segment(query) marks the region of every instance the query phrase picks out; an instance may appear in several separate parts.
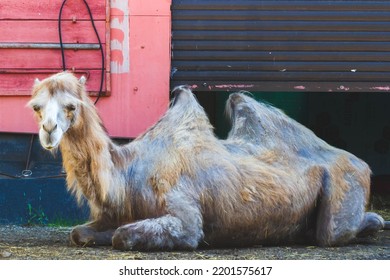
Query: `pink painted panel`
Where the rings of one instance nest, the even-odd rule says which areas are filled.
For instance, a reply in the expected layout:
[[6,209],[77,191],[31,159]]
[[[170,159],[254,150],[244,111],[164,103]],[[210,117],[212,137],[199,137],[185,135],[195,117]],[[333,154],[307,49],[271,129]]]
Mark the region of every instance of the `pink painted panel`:
[[[111,96],[102,98],[97,105],[99,112],[103,119],[111,137],[136,137],[157,121],[167,109],[169,97],[170,51],[170,35],[171,31],[170,20],[170,1],[166,0],[111,0],[111,52],[107,54],[111,59]],[[0,132],[37,132],[37,128],[32,116],[32,112],[24,106],[30,97],[26,96],[0,96]],[[0,1],[0,19],[5,18],[4,9],[4,4],[16,3],[20,6],[19,1],[4,0]],[[39,3],[45,3],[49,6],[55,4],[50,0],[40,0]],[[35,11],[26,11],[31,16]],[[38,15],[36,19],[42,19]],[[11,8],[16,12],[18,9]]]
[[[59,43],[58,30],[58,21],[47,21],[15,20],[1,21],[0,19],[0,42],[25,43],[30,43],[34,42],[39,43]],[[71,21],[63,21],[62,25],[63,43],[97,43],[97,39],[90,21],[76,21],[76,23],[72,23]],[[96,26],[102,43],[105,43],[105,21],[95,21]]]
[[130,0],[130,15],[141,16],[145,15],[150,16],[170,16],[170,10],[171,0]]
[[[129,0],[130,10],[133,9],[129,17],[127,12],[122,12],[112,4],[111,11],[112,22],[111,40],[129,46],[129,67],[126,72],[126,56],[121,49],[115,49],[111,44],[112,68],[111,83],[112,95],[108,98],[103,98],[97,106],[110,135],[116,137],[136,137],[157,121],[166,111],[169,101],[170,50],[170,36],[171,30],[170,15],[140,15],[136,11],[136,7],[142,7],[144,12],[147,6],[152,10],[157,2],[165,4],[169,11],[170,1],[155,1]],[[130,30],[127,34],[122,27],[127,18]]]
[[[12,43],[5,47],[0,48],[0,63],[1,67],[0,78],[0,95],[30,95],[32,82],[35,77],[42,78],[62,70],[61,50],[47,47],[46,43],[59,43],[57,18],[61,1],[49,1],[45,0],[31,1],[24,3],[23,10],[17,10],[22,1],[13,1],[3,0],[0,4],[2,17],[7,19],[0,20],[0,43]],[[72,13],[74,20],[64,19],[62,25],[63,43],[98,43],[97,39],[88,16],[84,16],[83,12],[86,8],[82,0],[67,0],[63,12],[67,11]],[[65,49],[65,58],[67,69],[74,71],[78,74],[88,76],[88,88],[94,95],[98,92],[100,84],[101,54],[99,50],[79,50]],[[109,40],[109,22],[105,20],[109,15],[109,6],[107,0],[99,0],[89,4],[94,17],[95,23],[106,55],[106,70],[109,74],[109,44],[104,43]],[[57,17],[51,19],[51,12],[47,8],[40,12],[39,8],[45,5],[57,8]],[[107,96],[110,92],[110,87],[109,75],[107,75],[103,90]],[[29,45],[29,47],[22,47],[21,43]],[[39,17],[36,17],[35,11],[39,13]],[[36,44],[41,44],[37,49]]]
[[[12,70],[9,70],[8,73],[4,73],[0,72],[0,76],[1,86],[0,96],[18,96],[23,95],[30,96],[33,83],[36,77],[41,80],[45,78],[58,72],[58,70],[48,69],[43,69],[41,70],[36,70],[28,72],[20,72],[12,73]],[[87,78],[87,89],[90,95],[96,96],[99,90],[100,86],[100,78],[101,72],[100,70],[82,69],[76,69],[75,74],[79,77],[83,76]],[[105,88],[105,80],[102,88]]]
[[[54,69],[61,70],[62,66],[61,53],[59,49],[0,49],[0,64],[2,68],[15,69]],[[97,69],[101,68],[101,57],[100,50],[70,50],[65,50],[66,67],[70,68],[81,69]],[[105,49],[105,45],[103,45],[103,49]]]
[[[22,17],[26,19],[47,20],[45,19],[57,20],[63,0],[33,0],[35,1],[27,0],[23,1],[15,0],[0,0],[0,20],[19,19]],[[82,0],[68,0],[63,8],[62,19],[72,19],[74,16],[78,19],[89,19],[89,15],[87,9],[86,9]],[[105,13],[106,5],[105,1],[95,1],[87,1],[95,20],[105,20]]]
[[0,132],[18,132],[35,133],[38,131],[37,126],[33,118],[32,110],[25,107],[25,106],[29,99],[29,97],[25,96],[2,96],[0,99]]

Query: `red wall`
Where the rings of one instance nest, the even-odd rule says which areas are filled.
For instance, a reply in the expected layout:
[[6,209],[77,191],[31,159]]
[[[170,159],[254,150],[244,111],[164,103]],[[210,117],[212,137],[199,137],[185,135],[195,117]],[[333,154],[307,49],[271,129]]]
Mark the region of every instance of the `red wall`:
[[[169,98],[170,46],[170,0],[110,0],[101,0],[97,1],[89,1],[104,47],[106,57],[111,61],[106,65],[107,77],[104,89],[109,96],[101,98],[97,106],[104,123],[112,137],[135,137],[155,122],[166,110]],[[37,132],[37,126],[32,117],[32,112],[24,106],[29,99],[30,91],[34,78],[47,76],[51,73],[61,71],[61,56],[59,50],[13,49],[0,48],[0,67],[7,70],[7,75],[0,71],[0,128],[0,132],[21,132],[26,133]],[[58,43],[56,23],[61,1],[42,0],[31,1],[29,9],[14,3],[23,3],[18,1],[4,0],[0,2],[0,43],[8,42],[21,43],[29,42]],[[82,0],[69,0],[63,11],[63,34],[64,42],[96,43],[93,31],[90,26]],[[95,50],[81,51],[66,50],[67,67],[75,67],[78,73],[88,72],[90,76],[87,85],[92,94],[97,92],[99,81],[100,53]],[[77,19],[77,32],[73,31],[75,24],[71,21],[75,15]],[[105,46],[106,41],[111,42]]]

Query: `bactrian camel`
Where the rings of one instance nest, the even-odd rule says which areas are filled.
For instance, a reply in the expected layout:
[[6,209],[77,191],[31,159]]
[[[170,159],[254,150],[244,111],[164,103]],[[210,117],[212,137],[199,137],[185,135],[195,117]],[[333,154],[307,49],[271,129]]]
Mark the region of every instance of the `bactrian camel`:
[[201,246],[248,246],[256,244],[276,245],[285,243],[312,242],[321,246],[333,246],[346,244],[357,237],[372,234],[383,228],[385,222],[379,215],[365,211],[370,193],[370,170],[367,164],[348,152],[332,147],[317,137],[308,129],[288,117],[278,109],[259,103],[242,93],[233,93],[226,104],[232,123],[232,129],[227,140],[217,139],[204,109],[199,105],[190,89],[184,86],[175,89],[172,104],[163,117],[152,127],[128,144],[121,146],[115,144],[108,136],[96,109],[86,93],[83,76],[79,81],[72,73],[62,72],[41,81],[36,80],[31,100],[28,105],[34,110],[39,124],[39,140],[46,150],[61,150],[68,188],[80,201],[87,199],[91,215],[90,222],[75,227],[70,234],[71,242],[81,246],[109,245],[122,250],[191,250]]

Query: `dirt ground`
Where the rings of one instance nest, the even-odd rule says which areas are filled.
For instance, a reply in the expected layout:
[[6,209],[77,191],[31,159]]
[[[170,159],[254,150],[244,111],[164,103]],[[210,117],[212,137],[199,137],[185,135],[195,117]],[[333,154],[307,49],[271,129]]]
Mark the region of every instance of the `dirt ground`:
[[[376,237],[357,240],[348,246],[328,248],[323,248],[315,246],[304,246],[300,245],[265,247],[259,246],[246,248],[206,249],[200,249],[192,251],[154,252],[123,252],[107,247],[77,247],[70,245],[69,236],[72,227],[50,226],[32,226],[0,225],[0,259],[25,260],[128,260],[134,259],[139,260],[340,260],[390,260],[390,230],[380,231]],[[374,196],[369,211],[378,212],[385,220],[390,221],[390,195],[385,196]]]
[[249,248],[221,249],[212,249],[191,251],[169,252],[123,252],[115,250],[110,247],[84,248],[71,246],[69,242],[69,237],[70,227],[53,227],[31,226],[26,227],[10,225],[0,226],[0,259],[27,260],[96,260],[109,260],[116,259],[127,260],[131,259],[146,260],[206,260],[210,259],[217,260],[221,259],[232,260],[266,259],[269,260],[296,260],[300,259],[309,260],[334,260],[338,259],[349,260],[390,260],[390,230],[381,231],[375,238],[358,240],[358,243],[354,243],[344,247],[328,248],[322,248],[314,246],[253,247]]

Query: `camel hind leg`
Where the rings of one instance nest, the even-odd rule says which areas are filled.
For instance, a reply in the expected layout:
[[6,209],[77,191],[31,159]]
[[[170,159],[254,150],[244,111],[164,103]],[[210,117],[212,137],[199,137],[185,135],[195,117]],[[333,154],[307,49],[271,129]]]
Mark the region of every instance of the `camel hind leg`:
[[345,244],[351,241],[356,237],[364,236],[372,234],[376,232],[384,227],[384,222],[382,217],[374,213],[365,213],[366,197],[364,188],[352,174],[345,173],[333,174],[326,172],[323,177],[323,184],[322,195],[319,204],[316,231],[316,237],[317,243],[321,246],[336,246]]

